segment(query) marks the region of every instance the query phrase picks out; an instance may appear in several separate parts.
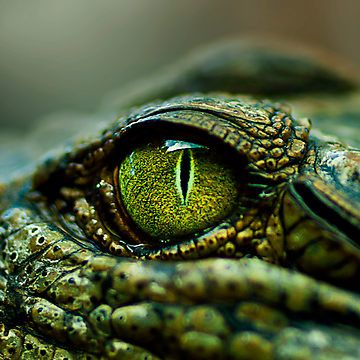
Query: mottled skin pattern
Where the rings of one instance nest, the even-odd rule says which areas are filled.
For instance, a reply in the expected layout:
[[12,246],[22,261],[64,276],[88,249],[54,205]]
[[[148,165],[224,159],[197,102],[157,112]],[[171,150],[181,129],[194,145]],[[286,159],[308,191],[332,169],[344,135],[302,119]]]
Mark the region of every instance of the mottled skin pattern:
[[[320,134],[312,135],[310,122],[292,115],[289,107],[272,100],[260,100],[240,95],[212,93],[216,91],[236,92],[230,87],[217,83],[209,86],[199,85],[204,94],[189,94],[153,103],[127,112],[94,139],[76,143],[73,147],[44,161],[34,172],[0,186],[0,339],[1,359],[295,359],[360,359],[360,326],[359,173],[360,151]],[[241,192],[238,208],[219,224],[187,238],[164,244],[155,243],[139,231],[124,214],[118,199],[116,175],[121,156],[143,141],[159,137],[186,140],[206,144],[220,153],[240,172]],[[352,87],[329,71],[329,83],[338,84],[335,94],[356,94],[356,85]],[[261,83],[263,55],[252,49],[258,68],[250,77]],[[173,88],[188,93],[200,82],[192,78],[180,86],[172,79]],[[277,92],[275,83],[273,93],[293,92],[292,84],[298,80],[292,79]],[[164,98],[177,92],[168,88],[160,92]],[[324,89],[317,90],[327,97],[325,81]],[[310,88],[298,92],[305,95]],[[271,93],[263,89],[259,93]]]

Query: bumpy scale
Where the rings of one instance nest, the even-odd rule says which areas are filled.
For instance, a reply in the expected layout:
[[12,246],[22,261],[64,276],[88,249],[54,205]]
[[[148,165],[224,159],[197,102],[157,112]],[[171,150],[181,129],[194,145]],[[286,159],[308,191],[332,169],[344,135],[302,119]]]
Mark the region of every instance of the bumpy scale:
[[[0,186],[0,359],[321,359],[360,359],[359,240],[359,151],[319,134],[311,136],[309,120],[297,120],[288,107],[275,102],[234,95],[209,93],[186,95],[147,105],[129,112],[91,141],[76,143],[73,148],[45,161],[33,173]],[[162,191],[149,177],[164,180],[165,196]],[[193,200],[195,211],[191,216],[192,206],[173,211],[174,206],[184,206]],[[220,171],[216,177],[205,176],[210,171]],[[203,152],[213,154],[200,161]],[[145,195],[137,195],[144,185]],[[230,90],[215,86],[211,90]]]

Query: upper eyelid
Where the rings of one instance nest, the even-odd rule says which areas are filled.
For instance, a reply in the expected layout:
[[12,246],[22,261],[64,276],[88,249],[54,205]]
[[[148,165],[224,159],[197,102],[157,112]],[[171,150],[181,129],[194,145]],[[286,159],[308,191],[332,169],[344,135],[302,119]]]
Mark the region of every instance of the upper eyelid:
[[[254,163],[255,170],[260,172],[261,176],[276,180],[280,180],[290,174],[285,173],[274,176],[268,176],[267,170],[261,174],[263,169],[255,167],[265,155],[264,147],[269,146],[276,135],[277,129],[273,127],[272,118],[277,117],[277,122],[285,122],[289,118],[289,114],[285,113],[281,107],[277,109],[266,103],[258,103],[252,101],[253,108],[249,110],[249,103],[221,98],[215,100],[203,97],[191,98],[184,97],[165,102],[163,105],[146,107],[115,123],[109,130],[104,131],[101,136],[88,144],[75,145],[71,151],[53,160],[51,164],[46,163],[37,170],[33,178],[33,187],[37,188],[48,181],[54,173],[64,176],[71,179],[85,177],[96,170],[97,166],[101,166],[102,160],[106,159],[119,144],[125,145],[124,137],[135,128],[140,129],[150,123],[155,124],[160,127],[166,123],[174,124],[201,132],[233,147],[246,155],[256,154],[256,161],[249,161]],[[293,127],[288,131],[292,137],[297,136],[297,142],[303,144],[301,151],[278,168],[291,166],[292,162],[298,162],[302,157],[305,151],[309,130],[306,126],[300,126],[292,119]],[[204,121],[193,121],[194,116],[202,114]],[[279,137],[279,147],[285,148],[283,139]],[[254,140],[254,136],[259,138]]]

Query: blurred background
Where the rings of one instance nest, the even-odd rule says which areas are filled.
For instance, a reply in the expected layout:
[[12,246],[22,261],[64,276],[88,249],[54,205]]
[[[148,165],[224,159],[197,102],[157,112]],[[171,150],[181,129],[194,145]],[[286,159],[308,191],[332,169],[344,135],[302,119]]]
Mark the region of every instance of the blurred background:
[[93,112],[107,93],[147,74],[181,57],[193,48],[227,36],[270,35],[331,51],[357,64],[360,62],[359,30],[360,0],[304,0],[300,1],[266,0],[183,0],[179,1],[159,0],[63,0],[59,1],[39,0],[0,0],[0,129],[15,129],[25,131],[46,114],[66,110],[84,112]]
[[200,45],[230,37],[269,36],[329,51],[357,65],[360,61],[359,32],[360,0],[304,0],[300,1],[270,0],[95,0],[0,0],[0,172],[7,173],[29,163],[45,151],[61,143],[76,133],[102,121],[108,121],[108,115],[101,119],[97,110],[105,97],[114,90],[151,73],[181,57]]

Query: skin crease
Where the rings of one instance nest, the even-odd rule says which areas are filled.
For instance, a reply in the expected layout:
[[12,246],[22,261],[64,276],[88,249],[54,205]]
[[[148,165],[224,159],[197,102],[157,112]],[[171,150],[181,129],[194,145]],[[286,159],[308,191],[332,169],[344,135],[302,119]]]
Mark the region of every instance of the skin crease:
[[[303,100],[309,115],[333,114],[333,107],[323,105],[320,112],[307,96],[314,88],[324,104],[336,97],[344,99],[337,108],[338,121],[347,116],[340,106],[344,105],[353,118],[356,114],[357,85],[316,59],[299,57],[285,51],[235,44],[183,64],[167,83],[154,84],[152,94],[137,94],[136,101],[143,101],[143,107],[132,108],[92,139],[74,144],[73,148],[48,158],[32,172],[0,186],[0,359],[339,359],[356,359],[360,357],[360,299],[358,282],[360,265],[359,234],[359,150],[312,130],[310,122],[297,116]],[[238,196],[230,211],[222,212],[223,201],[232,201],[221,186],[207,203],[214,216],[214,224],[181,233],[172,232],[152,234],[137,225],[121,195],[129,180],[121,174],[121,165],[129,173],[126,162],[132,152],[150,143],[169,139],[202,145],[216,155],[216,161],[204,159],[204,179],[210,167],[215,172],[223,161],[228,170],[219,172],[233,185],[230,174],[235,174]],[[156,175],[158,155],[151,147],[139,159]],[[174,174],[164,185],[176,190],[177,161],[171,162],[165,172]],[[248,91],[251,96],[237,95],[242,89],[233,88],[234,84],[248,83],[252,76],[254,81]],[[200,184],[194,203],[201,204],[211,191]],[[293,116],[289,107],[277,101],[285,96],[295,106]],[[146,196],[138,203],[129,194],[130,207],[143,206]],[[264,77],[269,72],[277,72],[278,82]],[[249,75],[246,63],[250,55],[254,71]],[[200,71],[199,63],[208,65],[212,72]],[[160,210],[161,224],[174,215],[164,215]],[[157,189],[162,204],[166,205],[161,189]],[[191,228],[184,216],[184,228]],[[147,187],[146,179],[136,179]]]

